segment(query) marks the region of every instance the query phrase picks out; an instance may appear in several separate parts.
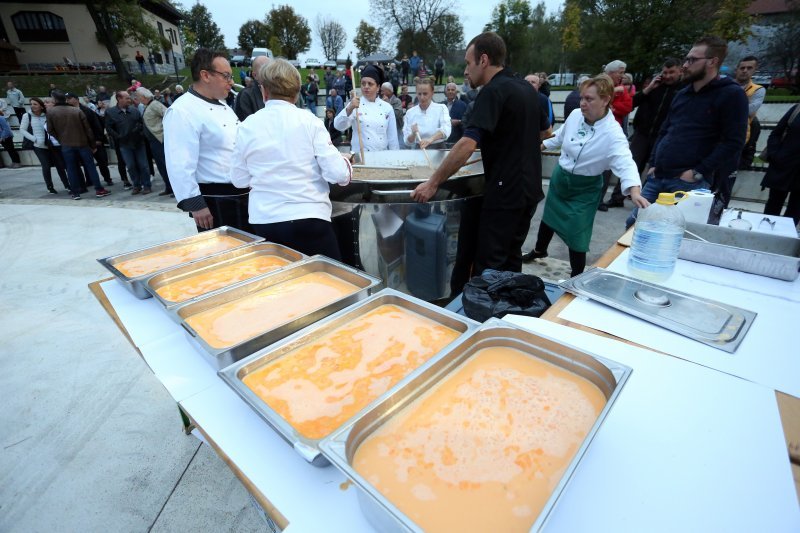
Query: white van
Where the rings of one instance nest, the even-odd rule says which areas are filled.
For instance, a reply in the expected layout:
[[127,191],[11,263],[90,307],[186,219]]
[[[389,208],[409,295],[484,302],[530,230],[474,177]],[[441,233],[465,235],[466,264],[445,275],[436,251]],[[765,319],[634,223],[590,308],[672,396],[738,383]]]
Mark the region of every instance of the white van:
[[253,48],[251,62],[257,57],[261,56],[265,56],[269,58],[274,58],[273,53],[270,49],[266,48]]
[[564,73],[558,73],[550,74],[547,78],[547,80],[551,86],[572,86],[577,84],[578,78],[584,74],[579,74],[568,72]]

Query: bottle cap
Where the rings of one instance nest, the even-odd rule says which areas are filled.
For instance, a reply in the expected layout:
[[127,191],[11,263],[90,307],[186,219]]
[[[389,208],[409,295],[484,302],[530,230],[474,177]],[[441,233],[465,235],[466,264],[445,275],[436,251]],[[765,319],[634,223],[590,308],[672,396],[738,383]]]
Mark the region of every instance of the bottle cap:
[[662,205],[674,205],[688,196],[687,192],[681,191],[677,191],[673,193],[663,192],[659,193],[656,203]]

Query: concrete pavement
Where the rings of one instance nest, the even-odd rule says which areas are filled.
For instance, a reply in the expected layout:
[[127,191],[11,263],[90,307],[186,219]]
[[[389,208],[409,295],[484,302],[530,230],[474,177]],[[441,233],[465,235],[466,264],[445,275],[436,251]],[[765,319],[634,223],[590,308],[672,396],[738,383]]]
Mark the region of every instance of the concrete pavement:
[[[72,201],[68,194],[48,195],[38,168],[0,169],[0,317],[0,387],[3,402],[0,419],[0,532],[178,530],[255,531],[267,528],[242,485],[210,448],[182,432],[176,404],[86,287],[89,283],[109,276],[94,259],[113,253],[194,234],[194,223],[167,197],[132,195],[122,189],[114,166],[112,195],[99,200],[88,194],[80,201]],[[588,264],[592,263],[622,234],[628,209],[613,209],[597,215]],[[549,250],[551,258],[525,266],[527,270],[549,279],[562,279],[568,270],[566,249],[557,237]],[[533,246],[543,205],[539,206],[526,245]],[[153,191],[161,191],[163,183],[155,181]]]

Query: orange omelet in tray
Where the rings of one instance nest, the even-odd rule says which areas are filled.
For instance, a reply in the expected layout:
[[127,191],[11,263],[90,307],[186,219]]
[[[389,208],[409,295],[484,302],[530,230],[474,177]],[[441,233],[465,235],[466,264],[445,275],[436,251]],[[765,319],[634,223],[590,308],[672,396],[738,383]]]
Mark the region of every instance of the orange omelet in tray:
[[167,249],[120,262],[113,265],[117,270],[129,278],[134,278],[208,256],[218,252],[242,246],[245,241],[226,235],[221,235],[213,238],[187,243]]

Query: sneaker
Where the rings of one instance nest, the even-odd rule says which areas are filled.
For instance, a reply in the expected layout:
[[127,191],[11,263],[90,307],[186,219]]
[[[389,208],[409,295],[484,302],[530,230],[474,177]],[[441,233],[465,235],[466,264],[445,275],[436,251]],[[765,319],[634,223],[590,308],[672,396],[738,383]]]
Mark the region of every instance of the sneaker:
[[53,187],[49,187],[48,190],[49,194],[55,194],[57,195],[58,193]]
[[133,188],[131,195],[137,195],[141,193],[141,188],[137,187]]
[[149,194],[152,192],[151,188],[146,187],[142,190],[141,194],[146,195],[144,194]]
[[96,191],[96,196],[97,198],[101,198],[107,196],[111,194],[111,192],[110,192],[105,189],[101,189]]
[[132,185],[130,182],[126,181],[123,182],[124,190],[131,190],[133,186]]
[[75,200],[81,200],[81,196],[78,194],[71,194],[72,199]]

